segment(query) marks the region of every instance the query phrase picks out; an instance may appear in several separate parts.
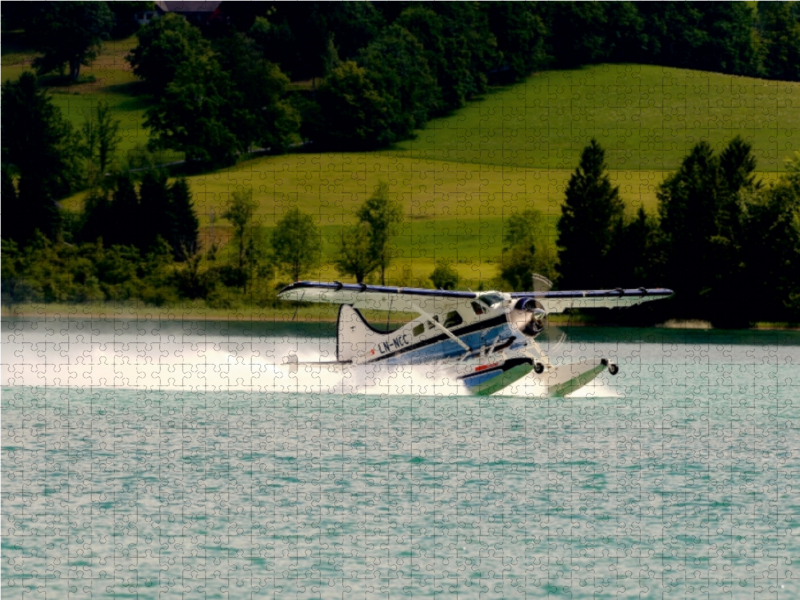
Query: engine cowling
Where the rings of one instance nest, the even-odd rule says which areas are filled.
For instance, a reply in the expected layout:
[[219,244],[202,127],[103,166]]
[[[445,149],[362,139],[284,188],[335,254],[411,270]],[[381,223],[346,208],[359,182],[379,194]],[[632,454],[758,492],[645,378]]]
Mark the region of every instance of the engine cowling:
[[533,298],[523,298],[518,300],[509,314],[509,321],[526,336],[534,338],[542,332],[544,328],[547,314],[542,304],[537,300]]

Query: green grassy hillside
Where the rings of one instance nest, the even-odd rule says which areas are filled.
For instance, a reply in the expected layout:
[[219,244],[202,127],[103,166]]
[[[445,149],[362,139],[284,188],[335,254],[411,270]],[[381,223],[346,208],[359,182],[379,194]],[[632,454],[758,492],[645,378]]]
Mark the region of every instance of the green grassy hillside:
[[784,157],[800,147],[800,83],[779,82],[713,73],[643,65],[597,65],[575,70],[542,72],[531,76],[523,83],[497,90],[452,116],[432,121],[416,140],[399,143],[396,156],[532,168],[571,169],[577,164],[579,153],[591,137],[596,137],[606,150],[608,163],[611,169],[656,170],[675,169],[690,147],[702,138],[718,148],[738,133],[753,143],[760,171],[782,170]]
[[[406,208],[406,222],[396,244],[403,257],[397,263],[398,269],[411,268],[414,277],[427,276],[433,269],[434,259],[447,258],[457,261],[462,277],[491,279],[502,247],[503,224],[509,215],[527,208],[535,208],[547,215],[548,229],[543,233],[554,247],[555,225],[570,171],[512,168],[489,165],[400,158],[385,153],[355,154],[336,153],[332,154],[294,154],[254,159],[220,171],[189,178],[201,224],[201,234],[207,246],[212,240],[223,242],[231,236],[228,223],[219,217],[232,192],[241,186],[251,187],[260,205],[257,218],[268,229],[292,206],[316,216],[325,233],[327,253],[333,252],[339,231],[343,225],[354,223],[354,210],[367,199],[380,180],[389,182],[390,192],[401,198]],[[612,174],[631,212],[641,205],[652,211],[656,206],[655,188],[667,173],[659,171],[616,171]],[[71,209],[80,208],[81,197],[77,196],[62,204]],[[335,277],[335,272],[329,268],[321,274],[326,277]]]
[[[463,278],[492,277],[502,245],[502,226],[507,215],[531,206],[547,214],[549,227],[545,234],[552,243],[566,181],[577,164],[581,149],[595,136],[606,149],[611,174],[631,212],[641,205],[653,212],[656,205],[655,188],[695,142],[705,138],[718,148],[738,133],[753,142],[763,178],[770,180],[782,169],[783,159],[800,146],[800,85],[669,68],[634,65],[601,65],[568,71],[552,71],[535,74],[523,83],[495,90],[452,115],[433,121],[413,139],[388,150],[369,153],[301,153],[243,161],[234,167],[190,178],[205,242],[229,239],[228,223],[218,218],[231,192],[239,186],[252,187],[260,205],[259,219],[268,229],[292,205],[317,216],[327,238],[326,251],[332,253],[340,227],[353,221],[353,209],[367,198],[378,181],[385,180],[406,205],[407,222],[397,244],[403,257],[397,261],[396,273],[411,272],[414,277],[428,276],[437,257],[456,259]],[[147,133],[142,126],[147,97],[135,94],[139,89],[124,57],[135,44],[135,37],[105,44],[99,60],[82,72],[88,83],[52,88],[56,102],[77,126],[83,121],[85,110],[105,98],[123,124],[123,152],[147,143]],[[12,45],[3,51],[3,75],[18,76],[34,56]],[[62,203],[68,208],[81,208],[82,193]],[[336,273],[327,266],[319,276],[332,278]]]

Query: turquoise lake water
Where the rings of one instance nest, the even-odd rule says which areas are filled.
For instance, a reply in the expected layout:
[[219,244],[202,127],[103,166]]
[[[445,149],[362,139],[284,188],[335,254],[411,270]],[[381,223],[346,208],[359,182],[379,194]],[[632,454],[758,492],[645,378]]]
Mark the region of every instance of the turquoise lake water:
[[2,598],[388,598],[411,597],[518,598],[799,598],[800,586],[800,333],[689,331],[654,329],[572,328],[564,356],[603,355],[618,360],[621,370],[566,398],[542,398],[524,394],[475,398],[423,380],[427,374],[397,369],[365,384],[364,393],[334,393],[337,382],[292,382],[312,392],[288,391],[280,359],[289,349],[305,356],[333,350],[333,325],[20,320],[2,322]]

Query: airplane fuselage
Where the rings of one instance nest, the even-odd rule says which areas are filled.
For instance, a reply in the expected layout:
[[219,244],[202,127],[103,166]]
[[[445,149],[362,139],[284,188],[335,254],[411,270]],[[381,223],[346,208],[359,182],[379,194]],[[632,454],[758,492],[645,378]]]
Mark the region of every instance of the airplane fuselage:
[[451,307],[442,312],[429,313],[420,307],[420,316],[407,324],[391,332],[381,332],[371,327],[356,309],[344,305],[340,310],[338,328],[338,360],[357,363],[416,364],[475,355],[488,354],[508,349],[517,349],[526,346],[526,336],[509,316],[513,313],[512,301],[508,295],[493,292],[478,296],[474,301]]

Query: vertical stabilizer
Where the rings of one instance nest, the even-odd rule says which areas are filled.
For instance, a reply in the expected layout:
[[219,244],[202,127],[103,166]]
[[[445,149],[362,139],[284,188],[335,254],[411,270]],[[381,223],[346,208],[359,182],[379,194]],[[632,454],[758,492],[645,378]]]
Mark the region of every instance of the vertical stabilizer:
[[371,327],[358,310],[349,305],[342,304],[339,311],[337,325],[337,360],[341,362],[354,361],[359,363],[359,358],[369,358],[368,353],[382,339],[389,333],[379,331]]

